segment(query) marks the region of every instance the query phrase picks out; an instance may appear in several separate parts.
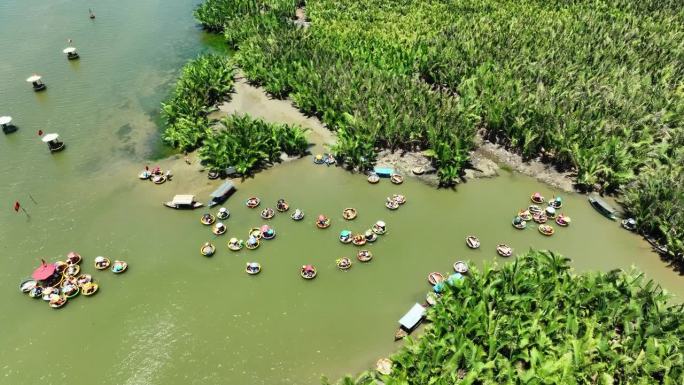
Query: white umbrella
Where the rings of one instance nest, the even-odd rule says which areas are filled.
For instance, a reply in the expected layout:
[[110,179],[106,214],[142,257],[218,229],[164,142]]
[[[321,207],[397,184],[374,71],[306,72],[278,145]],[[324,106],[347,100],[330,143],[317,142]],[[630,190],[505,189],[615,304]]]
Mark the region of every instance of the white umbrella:
[[0,116],[0,125],[6,125],[12,122],[12,117],[8,116]]
[[59,135],[56,133],[50,133],[45,135],[44,135],[41,140],[46,143],[49,142],[53,141],[59,138]]
[[39,81],[42,77],[39,75],[37,75],[35,74],[25,80],[28,82],[32,82],[31,83]]
[[63,53],[68,54],[76,52],[76,48],[74,47],[68,47],[63,50]]

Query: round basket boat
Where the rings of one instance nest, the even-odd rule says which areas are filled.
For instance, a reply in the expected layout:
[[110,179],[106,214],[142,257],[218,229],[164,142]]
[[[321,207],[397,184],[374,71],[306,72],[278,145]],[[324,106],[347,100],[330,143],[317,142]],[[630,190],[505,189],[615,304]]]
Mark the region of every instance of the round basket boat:
[[128,264],[124,261],[116,260],[112,263],[111,270],[114,274],[118,274],[122,273],[126,271],[128,267]]
[[556,224],[560,225],[558,226],[567,227],[571,222],[571,218],[562,214],[560,214],[555,220]]
[[391,373],[392,369],[392,362],[390,359],[386,358],[381,358],[383,359],[379,359],[376,363],[376,369],[380,374],[384,375],[388,375]]
[[291,214],[291,218],[296,221],[299,221],[303,219],[304,217],[304,213],[302,210],[298,209],[297,209]]
[[521,230],[526,228],[527,223],[519,217],[515,217],[513,221],[512,220],[512,225],[517,229]]
[[42,298],[45,302],[50,300],[52,295],[58,295],[60,291],[61,290],[55,287],[47,287],[42,290]]
[[330,219],[322,215],[321,214],[318,218],[318,219],[316,222],[316,226],[321,229],[324,229],[329,227],[331,223]]
[[404,180],[403,176],[399,174],[392,174],[390,177],[390,181],[394,184],[402,184]]
[[262,210],[260,214],[261,218],[267,220],[273,218],[275,214],[275,211],[271,208],[267,208],[263,210]]
[[552,219],[556,217],[556,210],[554,207],[550,206],[549,206],[545,209],[545,213],[548,218],[552,218]]
[[101,256],[97,256],[94,261],[94,265],[95,269],[99,270],[103,270],[107,269],[110,265],[111,264],[110,260],[106,257]]
[[373,255],[371,251],[367,250],[360,250],[357,254],[357,259],[362,262],[366,262],[370,261],[373,257]]
[[227,230],[227,226],[225,226],[222,222],[221,222],[216,223],[212,228],[212,233],[216,235],[220,235],[225,234]]
[[339,239],[341,243],[347,244],[352,242],[352,235],[351,231],[347,230],[344,230],[340,232]]
[[536,205],[530,205],[527,210],[533,215],[538,214],[543,212],[543,210],[540,206]]
[[352,239],[352,243],[357,246],[361,246],[365,245],[367,241],[366,240],[365,236],[362,234],[356,234]]
[[164,175],[158,174],[157,175],[153,175],[151,178],[151,181],[155,184],[164,184],[167,179]]
[[549,225],[543,224],[538,227],[539,232],[543,234],[544,235],[549,236],[553,235],[555,231],[553,227]]
[[228,219],[230,215],[230,214],[229,210],[224,207],[221,207],[216,215],[218,219],[223,220]]
[[549,201],[548,205],[551,207],[555,208],[553,209],[558,209],[562,208],[562,198],[560,197],[555,197],[553,200]]
[[400,205],[404,205],[402,204],[406,203],[406,199],[404,195],[400,194],[393,194],[391,199]]
[[26,279],[22,280],[19,286],[20,291],[23,293],[28,293],[32,290],[38,286],[38,282],[36,280],[30,279]]
[[68,285],[62,288],[62,294],[68,298],[72,298],[76,296],[80,293],[80,289],[79,286],[75,285]]
[[454,263],[453,267],[454,271],[460,274],[467,274],[467,273],[469,270],[468,266],[465,262],[461,261],[458,261]]
[[378,237],[378,235],[374,233],[371,229],[368,229],[364,234],[367,242],[371,243],[376,241]]
[[49,305],[51,308],[58,309],[62,307],[66,304],[67,300],[67,296],[61,296],[57,294],[51,294],[49,300]]
[[426,295],[426,301],[429,306],[433,306],[436,305],[438,298],[439,298],[437,294],[433,292],[428,292]]
[[345,208],[343,211],[342,215],[345,220],[354,220],[357,216],[357,210],[354,208]]
[[367,181],[372,184],[376,184],[380,181],[380,177],[376,174],[374,173],[372,173],[368,176]]
[[247,262],[246,265],[245,271],[247,274],[254,275],[258,274],[261,270],[261,266],[259,263],[255,262]]
[[539,224],[543,224],[547,222],[548,218],[545,213],[536,213],[538,214],[533,214],[533,221]]
[[69,252],[67,256],[66,263],[71,265],[76,264],[80,264],[81,260],[82,262],[82,258],[78,253],[71,251],[73,252]]
[[65,272],[69,265],[66,262],[62,261],[58,261],[54,263],[56,272],[61,274]]
[[472,249],[476,249],[480,247],[480,242],[478,238],[474,236],[471,235],[466,237],[466,243],[468,247]]
[[509,246],[505,244],[501,244],[497,245],[496,250],[499,255],[503,257],[509,257],[513,254],[513,249]]
[[256,197],[250,197],[246,202],[246,206],[249,208],[254,208],[258,207],[260,203],[260,199]]
[[200,222],[204,225],[210,225],[214,223],[216,219],[213,215],[209,213],[205,213],[200,219]]
[[536,192],[531,195],[531,201],[536,204],[541,204],[545,202],[545,198],[538,192]]
[[289,210],[289,204],[283,199],[281,199],[277,201],[276,208],[279,212],[285,212]]
[[267,225],[263,225],[260,230],[262,235],[263,240],[270,240],[274,238],[275,238],[276,234],[274,229]]
[[214,245],[208,242],[206,242],[201,246],[200,251],[201,255],[208,257],[213,255],[214,254],[216,249]]
[[302,278],[310,280],[311,279],[315,278],[317,274],[316,268],[314,266],[310,265],[304,265],[300,270],[300,274]]
[[36,298],[40,298],[42,297],[43,289],[41,286],[36,286],[28,292],[29,297],[36,299]]
[[145,180],[149,179],[152,175],[148,170],[143,170],[138,176],[140,180]]
[[341,270],[348,270],[352,265],[352,263],[350,259],[346,257],[342,257],[344,258],[340,258],[336,259],[336,266]]
[[260,245],[260,241],[259,239],[254,237],[250,237],[247,241],[245,245],[247,249],[252,250],[253,250],[259,247]]
[[259,228],[251,228],[248,234],[248,237],[252,237],[257,239],[261,239],[262,237],[261,229]]
[[386,208],[390,209],[391,210],[395,210],[399,208],[400,204],[388,197],[385,203]]
[[333,154],[325,153],[327,154],[323,154],[324,162],[326,165],[331,166],[329,165],[334,165],[336,164],[336,160]]
[[65,270],[64,275],[71,277],[73,277],[77,276],[80,272],[80,266],[76,264],[72,264],[74,265],[69,265],[69,267]]
[[325,160],[322,154],[316,154],[313,159],[313,163],[316,164],[324,164],[325,162]]
[[210,170],[207,175],[209,180],[215,180],[219,178],[220,176],[220,172],[215,170]]
[[91,282],[87,282],[89,283],[84,284],[81,289],[81,293],[85,296],[90,296],[94,294],[98,291],[99,287],[99,285],[95,283]]
[[232,251],[238,251],[242,249],[244,245],[244,242],[241,240],[236,239],[238,238],[231,238],[228,243],[228,248]]
[[372,231],[376,234],[381,235],[385,234],[387,230],[386,227],[386,225],[384,221],[377,221],[372,227]]
[[528,221],[532,220],[532,215],[529,210],[522,210],[524,211],[519,211],[517,215],[519,217],[523,220],[526,221]]
[[417,166],[412,168],[412,173],[415,175],[423,175],[425,172],[425,168],[421,166]]
[[428,282],[432,285],[434,286],[435,285],[438,283],[442,282],[446,279],[445,278],[441,273],[437,272],[433,272],[428,275]]
[[81,274],[77,279],[76,281],[77,285],[81,286],[82,287],[87,283],[93,282],[92,281],[92,276],[89,274]]

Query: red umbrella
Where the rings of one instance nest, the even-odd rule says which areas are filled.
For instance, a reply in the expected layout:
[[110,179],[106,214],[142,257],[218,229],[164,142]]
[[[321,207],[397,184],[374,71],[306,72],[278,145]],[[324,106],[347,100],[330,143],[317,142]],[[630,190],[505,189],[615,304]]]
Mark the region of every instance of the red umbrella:
[[37,280],[44,280],[50,277],[55,271],[55,265],[53,264],[48,264],[43,260],[41,260],[41,266],[39,267],[33,272],[32,277]]

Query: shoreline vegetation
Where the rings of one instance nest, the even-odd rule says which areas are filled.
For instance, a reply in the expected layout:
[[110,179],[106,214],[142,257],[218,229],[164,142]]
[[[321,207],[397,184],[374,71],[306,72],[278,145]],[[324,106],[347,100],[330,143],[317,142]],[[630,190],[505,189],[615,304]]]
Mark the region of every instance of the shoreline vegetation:
[[[376,0],[357,2],[318,1],[308,4],[286,0],[207,0],[196,9],[195,16],[207,30],[223,34],[228,45],[236,51],[232,60],[252,83],[263,88],[275,98],[289,97],[303,113],[316,117],[338,137],[331,151],[345,166],[365,172],[378,160],[378,150],[419,152],[428,158],[442,186],[451,186],[466,175],[479,132],[485,140],[520,155],[524,161],[538,159],[572,177],[578,191],[617,195],[626,212],[637,220],[637,230],[665,247],[665,257],[674,265],[684,265],[684,80],[684,61],[677,49],[684,27],[684,10],[674,2],[612,0],[599,4],[526,1],[462,0],[455,2],[401,0],[387,5]],[[299,27],[297,8],[306,5],[307,28]]]
[[587,384],[656,384],[673,385],[684,383],[684,304],[673,305],[667,302],[671,297],[652,281],[646,281],[641,273],[615,270],[607,273],[587,273],[576,275],[570,269],[569,259],[546,251],[531,251],[502,266],[484,267],[483,271],[471,270],[465,279],[455,281],[428,311],[425,332],[417,339],[407,338],[403,347],[390,357],[392,362],[390,373],[364,372],[355,379],[348,377],[337,383],[346,385],[397,384],[497,384],[520,383]]

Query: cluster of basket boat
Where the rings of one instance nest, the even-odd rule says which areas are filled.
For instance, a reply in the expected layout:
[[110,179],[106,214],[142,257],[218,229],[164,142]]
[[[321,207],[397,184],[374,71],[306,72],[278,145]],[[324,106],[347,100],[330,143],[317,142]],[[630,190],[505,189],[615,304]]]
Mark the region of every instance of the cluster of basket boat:
[[[259,228],[251,228],[248,233],[247,241],[233,237],[228,242],[228,248],[232,251],[239,251],[245,248],[253,250],[259,247],[262,240],[270,240],[276,237],[276,231],[269,225],[263,225]],[[340,242],[360,246],[377,241],[379,235],[385,234],[387,230],[386,222],[379,220],[363,233],[354,234],[349,230],[341,230],[339,237]],[[221,222],[216,222],[217,218],[222,221],[229,218],[230,213],[225,207],[221,207],[216,215],[209,213],[203,214],[199,221],[204,225],[213,225],[212,232],[216,235],[224,235],[228,228]],[[267,208],[261,211],[260,215],[262,219],[268,220],[273,218],[277,212],[283,213],[289,211],[289,204],[283,198],[276,202],[276,209]],[[312,265],[303,265],[300,270],[301,276],[306,279],[313,279],[317,274],[316,268]],[[205,242],[200,249],[200,254],[209,257],[215,254],[216,246],[210,242]],[[317,217],[315,224],[319,229],[325,229],[331,226],[330,218],[322,214]],[[259,274],[262,265],[257,262],[248,262],[244,270],[251,275]],[[372,251],[366,249],[357,251],[357,259],[362,262],[369,262],[373,257]],[[342,217],[348,221],[355,220],[359,212],[354,208],[345,208],[342,212]],[[348,270],[352,265],[351,259],[346,257],[336,259],[336,266],[342,270]],[[253,209],[258,207],[262,201],[257,197],[250,197],[246,202],[246,206]],[[304,212],[300,209],[295,209],[290,216],[293,221],[301,221],[304,217]],[[398,205],[406,203],[406,197],[396,194],[387,198]]]
[[[20,291],[32,298],[45,300],[51,308],[57,309],[62,307],[71,299],[81,294],[85,296],[91,296],[99,290],[99,286],[90,274],[83,273],[81,267],[82,258],[77,252],[70,252],[65,260],[60,260],[50,264],[44,262],[34,273],[32,278],[24,279],[20,284]],[[112,263],[108,257],[97,256],[94,260],[94,269],[99,270],[110,269],[112,273],[119,274],[127,271],[128,265],[125,261],[116,260]]]
[[547,203],[546,209],[540,206],[545,203],[545,199],[540,193],[536,192],[530,196],[532,203],[526,210],[520,210],[514,218],[512,224],[514,227],[521,230],[526,228],[529,221],[533,221],[538,224],[538,230],[542,235],[550,236],[555,233],[555,228],[546,222],[553,220],[558,226],[565,227],[569,226],[571,222],[571,218],[563,213],[557,213],[557,210],[561,209],[563,205],[561,197],[555,197]]

